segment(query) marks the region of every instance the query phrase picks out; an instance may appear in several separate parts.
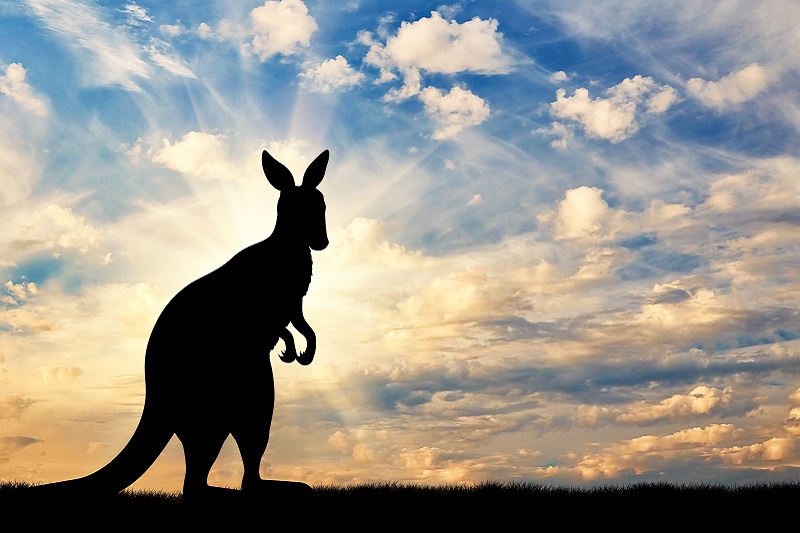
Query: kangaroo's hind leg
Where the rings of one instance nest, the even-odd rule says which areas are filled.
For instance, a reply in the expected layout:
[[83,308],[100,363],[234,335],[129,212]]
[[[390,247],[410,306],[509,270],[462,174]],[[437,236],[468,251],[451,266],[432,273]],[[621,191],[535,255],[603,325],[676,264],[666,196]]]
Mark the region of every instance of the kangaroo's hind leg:
[[268,364],[268,359],[266,364],[259,360],[259,368],[247,376],[248,385],[242,391],[246,397],[248,407],[246,416],[239,416],[231,433],[239,448],[244,467],[241,490],[250,496],[294,496],[311,492],[311,488],[303,483],[261,479],[260,466],[268,444],[274,405],[274,380],[271,368]]
[[260,465],[268,443],[275,401],[275,391],[272,367],[268,358],[256,358],[248,372],[240,377],[242,383],[238,391],[239,407],[234,410],[231,433],[239,448],[244,468],[242,483],[242,491],[258,491],[261,483]]
[[182,431],[176,434],[183,444],[186,466],[186,470],[183,489],[183,496],[190,499],[205,496],[209,493],[208,476],[228,434],[223,430],[211,430],[207,429],[203,431]]

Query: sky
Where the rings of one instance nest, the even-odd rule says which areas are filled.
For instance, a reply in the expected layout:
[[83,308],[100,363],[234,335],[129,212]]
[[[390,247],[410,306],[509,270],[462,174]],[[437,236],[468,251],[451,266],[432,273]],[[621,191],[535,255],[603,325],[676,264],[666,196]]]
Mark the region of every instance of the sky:
[[[582,486],[651,482],[728,484],[800,480],[800,142],[800,4],[793,0],[607,0],[410,2],[284,0],[175,2],[60,0],[0,0],[0,479],[39,482],[82,476],[105,464],[124,446],[138,422],[145,395],[143,363],[147,338],[162,308],[181,288],[273,231],[278,194],[264,178],[259,156],[265,148],[299,177],[319,152],[331,150],[327,174],[319,188],[325,194],[330,247],[313,255],[314,275],[303,307],[319,341],[316,359],[308,368],[272,357],[277,391],[271,438],[261,466],[262,476],[317,484],[522,482]],[[181,490],[184,469],[181,443],[175,437],[134,489]],[[243,472],[237,448],[229,438],[209,476],[213,484],[237,487]],[[223,290],[240,299],[258,279],[232,279]]]

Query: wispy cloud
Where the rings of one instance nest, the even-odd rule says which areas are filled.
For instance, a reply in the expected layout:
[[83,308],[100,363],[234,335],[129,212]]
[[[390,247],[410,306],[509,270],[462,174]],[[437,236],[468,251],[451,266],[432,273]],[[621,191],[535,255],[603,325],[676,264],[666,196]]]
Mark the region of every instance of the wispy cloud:
[[170,44],[160,39],[155,38],[151,38],[151,44],[144,47],[148,55],[154,64],[175,75],[188,78],[196,79],[197,77],[183,60],[175,54]]
[[88,86],[107,85],[118,85],[130,90],[139,90],[138,80],[151,76],[151,68],[142,58],[142,50],[122,28],[112,26],[105,18],[100,8],[71,0],[29,0],[28,5],[41,22],[79,56],[88,60],[83,63],[86,70],[81,74],[84,82]]

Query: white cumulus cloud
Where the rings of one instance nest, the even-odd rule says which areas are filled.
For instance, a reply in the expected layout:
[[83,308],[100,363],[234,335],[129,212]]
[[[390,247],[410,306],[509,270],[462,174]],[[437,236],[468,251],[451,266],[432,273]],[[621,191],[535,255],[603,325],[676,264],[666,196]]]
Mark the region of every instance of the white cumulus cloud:
[[511,71],[516,61],[503,50],[503,36],[498,30],[498,22],[493,19],[483,20],[477,17],[463,23],[444,19],[438,11],[432,11],[430,18],[422,18],[413,22],[403,22],[396,34],[387,36],[385,44],[375,39],[370,32],[360,32],[358,41],[370,47],[363,62],[380,69],[379,84],[397,79],[399,73],[405,82],[401,89],[391,89],[386,99],[390,101],[399,101],[417,95],[422,87],[422,72],[452,75],[467,72],[489,75],[496,74],[505,74]]
[[668,85],[657,86],[653,78],[638,75],[632,78],[627,78],[617,85],[605,90],[606,97],[590,98],[588,88],[577,88],[572,96],[568,96],[563,87],[556,91],[557,100],[551,104],[550,113],[556,118],[572,121],[581,126],[589,137],[609,140],[614,143],[627,139],[639,130],[637,118],[643,114],[659,114],[664,112],[677,101],[677,92]]
[[358,42],[369,47],[362,63],[381,69],[376,83],[385,83],[402,78],[403,86],[391,88],[383,98],[388,102],[400,102],[416,96],[424,103],[425,113],[440,126],[432,133],[432,138],[440,140],[451,138],[467,128],[484,122],[490,115],[489,106],[483,99],[466,89],[454,87],[446,95],[442,89],[425,86],[424,76],[428,74],[455,75],[461,73],[473,73],[485,75],[507,74],[513,70],[516,60],[504,49],[503,34],[498,31],[498,21],[494,19],[484,20],[478,17],[462,23],[444,18],[442,13],[451,16],[461,11],[454,6],[442,6],[439,11],[432,11],[430,16],[411,22],[403,21],[396,33],[392,34],[385,25],[394,18],[382,18],[377,37],[367,31],[358,32]]
[[691,78],[687,84],[687,91],[704,105],[719,110],[753,99],[769,85],[776,77],[775,73],[768,69],[755,63],[722,77],[719,81],[707,81],[700,78]]
[[453,87],[447,95],[440,90],[432,87],[428,87],[422,90],[420,97],[425,107],[425,112],[440,124],[440,128],[434,131],[431,138],[439,140],[450,138],[461,132],[465,128],[483,123],[489,116],[491,110],[485,101],[470,91],[459,87]]
[[351,67],[343,56],[339,55],[334,59],[329,59],[321,63],[308,68],[305,72],[300,74],[302,86],[314,92],[329,93],[341,88],[348,88],[360,83],[365,76]]
[[13,63],[7,66],[5,75],[0,75],[0,93],[10,98],[15,101],[24,108],[40,116],[45,116],[47,113],[47,108],[45,102],[35,96],[31,87],[25,80],[27,71],[20,63]]
[[11,247],[19,250],[43,248],[53,250],[54,255],[59,255],[66,250],[76,250],[83,254],[97,246],[101,233],[82,216],[75,213],[73,209],[56,204],[50,204],[32,215],[29,224],[20,228],[19,236],[11,242]]
[[411,23],[403,22],[396,35],[388,39],[385,46],[385,58],[401,69],[412,67],[422,69],[430,72],[451,74],[466,71],[487,74],[501,74],[509,72],[513,65],[513,61],[502,49],[502,34],[498,31],[498,23],[495,19],[483,20],[477,17],[462,24],[444,19],[438,12],[433,11],[430,18],[423,18]]
[[298,46],[309,46],[311,35],[319,28],[313,17],[309,15],[308,8],[302,0],[280,0],[276,1],[268,0],[263,5],[252,10],[250,14],[253,34],[252,45],[253,50],[263,62],[275,55],[292,55]]
[[593,187],[582,186],[567,191],[564,198],[559,204],[556,211],[544,213],[538,217],[540,221],[546,223],[553,222],[553,235],[555,239],[570,239],[586,241],[604,240],[611,236],[620,225],[625,216],[625,212],[611,209],[602,197],[603,190]]
[[240,169],[229,160],[229,147],[226,136],[193,131],[187,133],[178,141],[173,143],[168,139],[164,139],[162,148],[152,156],[153,161],[161,164],[170,169],[205,180],[218,179],[237,179]]

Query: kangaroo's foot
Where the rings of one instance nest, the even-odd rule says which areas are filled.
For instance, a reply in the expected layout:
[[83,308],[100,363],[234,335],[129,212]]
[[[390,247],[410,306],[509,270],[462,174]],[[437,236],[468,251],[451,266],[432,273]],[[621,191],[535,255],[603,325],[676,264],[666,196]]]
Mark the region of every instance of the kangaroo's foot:
[[253,481],[242,481],[242,492],[249,497],[258,497],[285,498],[297,501],[297,499],[306,499],[314,494],[314,489],[307,484],[300,482],[277,480],[272,480],[254,479]]
[[184,486],[183,495],[183,501],[192,504],[203,504],[209,502],[233,502],[240,501],[243,496],[241,492],[235,489],[205,485],[189,488]]

